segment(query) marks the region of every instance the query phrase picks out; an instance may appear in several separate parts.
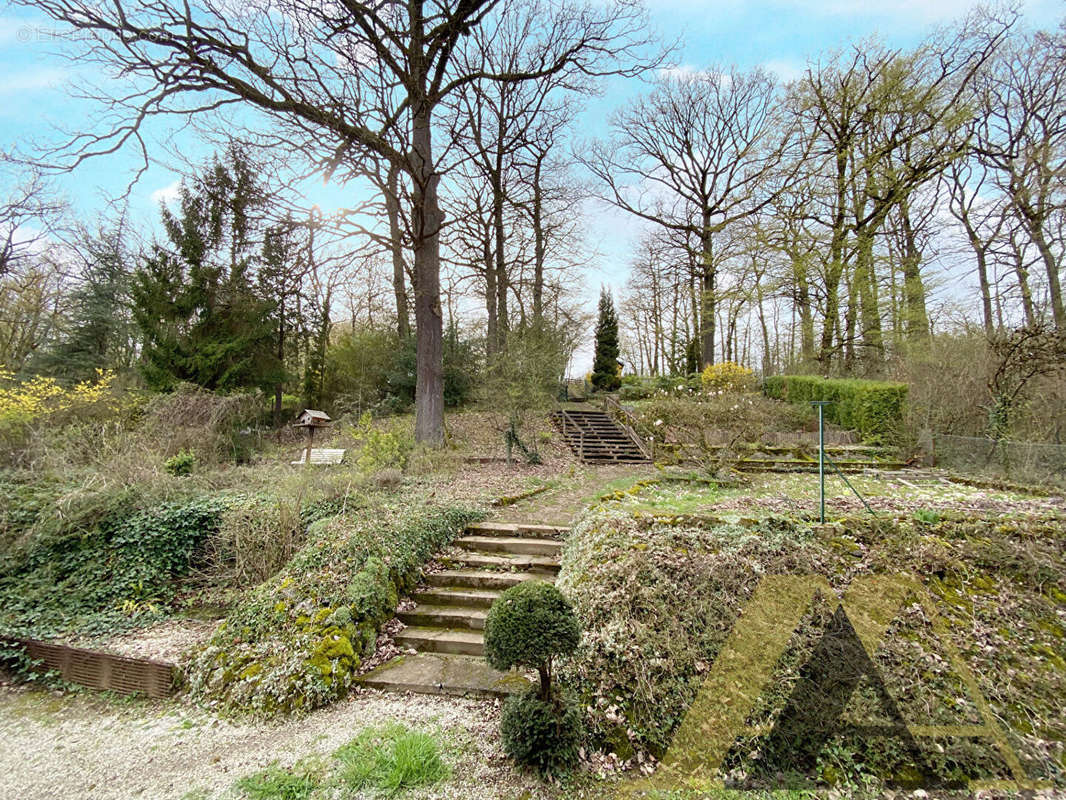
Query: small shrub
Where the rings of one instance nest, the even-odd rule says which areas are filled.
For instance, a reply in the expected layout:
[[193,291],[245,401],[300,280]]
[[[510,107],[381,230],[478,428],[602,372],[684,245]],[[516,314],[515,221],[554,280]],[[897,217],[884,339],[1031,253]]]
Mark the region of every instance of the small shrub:
[[543,581],[530,580],[508,589],[494,602],[487,616],[485,632],[485,652],[487,660],[495,669],[506,670],[516,666],[538,669],[541,681],[540,696],[547,701],[551,695],[551,677],[552,663],[555,658],[572,654],[580,641],[580,627],[571,605],[555,586]]
[[404,470],[413,447],[413,441],[407,432],[397,429],[385,431],[374,427],[372,415],[368,412],[363,412],[355,426],[347,426],[346,433],[354,439],[357,445],[353,460],[360,473],[364,475],[371,475],[382,470]]
[[410,730],[397,724],[382,728],[368,729],[336,751],[334,756],[341,764],[340,781],[352,791],[371,789],[389,798],[409,789],[435,784],[448,776],[449,769],[441,757],[439,745],[435,737],[428,733]]
[[183,449],[173,456],[164,462],[164,469],[170,474],[176,476],[187,476],[191,474],[195,468],[198,462],[196,454],[192,450]]
[[558,777],[567,773],[576,765],[583,736],[582,720],[577,706],[560,696],[545,701],[534,688],[524,694],[508,696],[503,706],[501,720],[501,738],[505,752],[519,763],[535,768],[543,774]]
[[752,370],[730,361],[707,365],[700,377],[702,389],[709,392],[752,392],[758,389],[758,382]]
[[222,515],[217,533],[209,542],[206,562],[214,582],[226,581],[238,586],[256,585],[277,573],[292,556],[302,543],[304,526],[300,511],[302,488],[295,497],[275,497],[264,495],[235,498]]

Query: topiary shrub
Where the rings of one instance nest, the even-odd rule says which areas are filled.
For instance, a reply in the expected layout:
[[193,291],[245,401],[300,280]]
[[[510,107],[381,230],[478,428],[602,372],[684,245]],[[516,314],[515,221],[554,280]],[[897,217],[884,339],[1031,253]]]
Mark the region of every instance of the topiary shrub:
[[572,655],[580,641],[580,628],[570,603],[554,585],[533,579],[506,590],[493,604],[486,619],[485,656],[494,668],[504,670],[517,666],[538,669],[540,685],[521,695],[508,697],[504,705],[501,723],[501,736],[505,751],[517,761],[549,775],[561,775],[576,764],[583,730],[580,714],[552,685],[552,664],[557,657]]
[[576,706],[560,697],[544,700],[535,688],[525,693],[508,697],[503,706],[501,720],[501,736],[505,752],[520,763],[528,765],[547,775],[560,776],[568,772],[578,761],[578,753],[583,737],[583,726],[580,713]]
[[571,655],[580,643],[580,627],[571,605],[555,586],[544,581],[530,580],[508,589],[493,604],[486,618],[484,645],[486,658],[495,669],[504,670],[517,666],[537,669],[540,677],[540,698],[546,701],[551,698],[552,663],[555,657]]

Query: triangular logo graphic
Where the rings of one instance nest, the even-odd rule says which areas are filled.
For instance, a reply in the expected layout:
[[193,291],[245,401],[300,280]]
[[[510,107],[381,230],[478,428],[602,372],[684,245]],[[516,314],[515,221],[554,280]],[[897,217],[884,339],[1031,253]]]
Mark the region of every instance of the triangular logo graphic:
[[[933,787],[929,777],[934,772],[925,764],[921,751],[895,701],[886,689],[881,675],[861,641],[844,609],[839,606],[806,664],[801,668],[798,680],[783,710],[762,745],[760,762],[763,769],[813,775],[823,748],[837,734],[847,731],[857,731],[866,736],[878,736],[897,739],[909,761],[906,785],[889,783],[902,788]],[[846,720],[845,713],[849,702],[863,680],[872,688],[887,724],[854,724]],[[963,784],[940,784],[934,788],[964,788]]]

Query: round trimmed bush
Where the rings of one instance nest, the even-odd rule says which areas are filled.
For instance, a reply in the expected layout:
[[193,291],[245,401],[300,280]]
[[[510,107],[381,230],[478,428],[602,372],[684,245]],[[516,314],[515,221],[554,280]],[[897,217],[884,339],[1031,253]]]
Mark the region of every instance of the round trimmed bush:
[[518,762],[535,768],[545,775],[562,776],[576,765],[583,732],[581,716],[576,706],[559,697],[544,701],[534,688],[525,693],[508,697],[503,705],[501,723],[501,738],[505,752]]
[[555,586],[544,581],[530,580],[508,589],[494,602],[487,616],[484,639],[485,656],[495,669],[504,670],[517,666],[537,669],[541,673],[541,697],[547,700],[550,690],[551,663],[554,657],[573,654],[580,640],[580,626],[569,602]]

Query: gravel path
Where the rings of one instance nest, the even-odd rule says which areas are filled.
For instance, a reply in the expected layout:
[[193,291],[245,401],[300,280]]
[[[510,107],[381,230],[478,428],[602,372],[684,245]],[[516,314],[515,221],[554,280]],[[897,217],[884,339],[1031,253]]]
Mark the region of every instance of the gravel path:
[[85,694],[64,696],[40,691],[0,688],[0,800],[148,798],[233,798],[233,781],[277,761],[285,767],[306,756],[327,756],[363,728],[395,721],[417,728],[439,732],[453,775],[447,782],[429,790],[410,793],[411,798],[552,798],[555,792],[527,774],[516,771],[502,753],[498,740],[498,709],[495,702],[363,692],[349,700],[305,716],[272,723],[235,722],[220,719],[200,710],[169,704],[107,700]]

